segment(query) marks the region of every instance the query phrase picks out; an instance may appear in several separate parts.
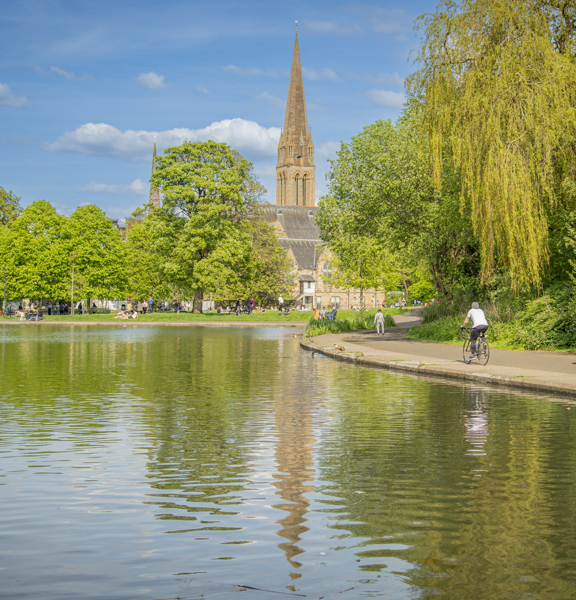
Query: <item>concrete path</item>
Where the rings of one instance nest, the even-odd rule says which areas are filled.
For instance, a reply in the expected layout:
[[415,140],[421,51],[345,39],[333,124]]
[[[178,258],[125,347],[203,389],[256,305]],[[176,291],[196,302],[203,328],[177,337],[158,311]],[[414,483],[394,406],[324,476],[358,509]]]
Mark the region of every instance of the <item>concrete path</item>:
[[[506,385],[576,395],[576,353],[491,350],[489,364],[483,367],[475,361],[470,364],[464,363],[462,355],[462,346],[423,342],[404,338],[410,327],[419,325],[418,310],[410,313],[393,317],[398,327],[387,329],[383,336],[379,336],[372,330],[318,336],[302,342],[303,347],[329,355],[342,360],[392,369]],[[344,352],[337,349],[333,345],[344,347]]]

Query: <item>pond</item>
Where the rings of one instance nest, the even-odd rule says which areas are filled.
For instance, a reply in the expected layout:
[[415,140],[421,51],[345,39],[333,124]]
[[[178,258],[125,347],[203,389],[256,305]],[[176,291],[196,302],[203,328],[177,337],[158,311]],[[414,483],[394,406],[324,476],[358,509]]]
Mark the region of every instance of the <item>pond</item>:
[[423,599],[438,596],[448,598],[566,600],[576,589],[576,407],[568,400],[453,383],[345,364],[302,350],[293,329],[259,328],[145,327],[6,325],[1,327],[0,438],[0,597],[12,599],[152,599],[213,597],[274,598],[278,597]]

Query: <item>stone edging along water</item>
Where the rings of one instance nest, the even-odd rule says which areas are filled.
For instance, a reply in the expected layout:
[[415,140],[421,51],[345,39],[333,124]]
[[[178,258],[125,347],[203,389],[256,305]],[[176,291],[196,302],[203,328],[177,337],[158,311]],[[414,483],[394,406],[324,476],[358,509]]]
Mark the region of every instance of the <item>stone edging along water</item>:
[[501,386],[557,393],[576,397],[576,377],[571,377],[559,382],[556,374],[544,375],[540,372],[525,370],[520,375],[516,369],[514,374],[502,374],[507,368],[498,368],[501,374],[486,371],[478,372],[486,367],[462,364],[455,365],[449,362],[442,364],[428,364],[421,360],[430,361],[428,359],[415,356],[410,360],[389,360],[393,353],[388,356],[384,352],[379,355],[365,356],[361,351],[354,351],[354,344],[346,343],[350,350],[343,352],[337,349],[322,345],[306,337],[299,345],[304,349],[322,354],[338,360],[356,364],[372,366],[392,370],[445,378],[451,378]]

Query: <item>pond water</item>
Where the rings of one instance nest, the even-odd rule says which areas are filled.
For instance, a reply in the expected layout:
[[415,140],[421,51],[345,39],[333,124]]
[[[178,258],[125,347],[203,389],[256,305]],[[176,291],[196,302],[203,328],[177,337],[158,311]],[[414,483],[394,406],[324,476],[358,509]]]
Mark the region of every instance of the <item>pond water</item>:
[[246,329],[183,327],[28,326],[1,326],[0,439],[0,598],[49,600],[230,597],[269,599],[281,597],[423,599],[438,596],[451,599],[567,599],[576,592],[576,408],[568,401],[432,380],[345,364],[302,350],[293,329]]

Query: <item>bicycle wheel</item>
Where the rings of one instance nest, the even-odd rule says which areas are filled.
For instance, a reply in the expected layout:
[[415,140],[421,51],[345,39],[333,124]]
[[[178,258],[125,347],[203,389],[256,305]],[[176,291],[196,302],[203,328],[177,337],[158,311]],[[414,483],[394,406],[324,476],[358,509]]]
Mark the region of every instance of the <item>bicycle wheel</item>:
[[482,339],[478,344],[478,349],[477,354],[478,360],[481,365],[485,365],[488,363],[490,352],[488,343],[486,339]]
[[470,355],[470,339],[466,339],[463,345],[463,359],[466,364],[470,364],[471,360]]

